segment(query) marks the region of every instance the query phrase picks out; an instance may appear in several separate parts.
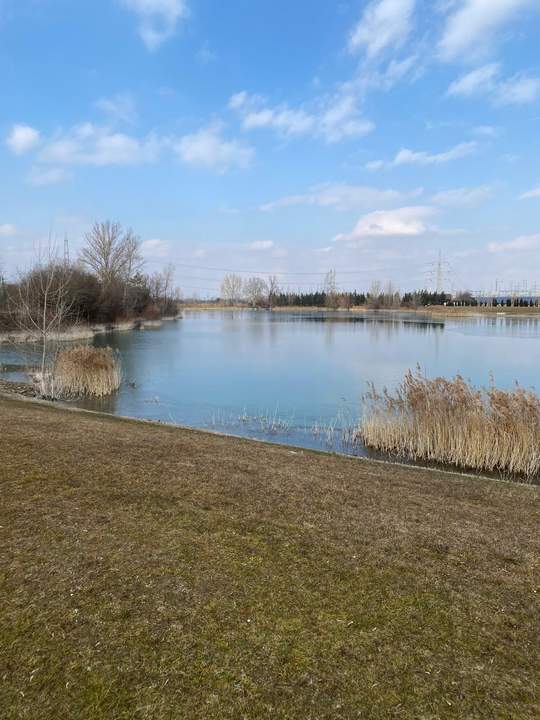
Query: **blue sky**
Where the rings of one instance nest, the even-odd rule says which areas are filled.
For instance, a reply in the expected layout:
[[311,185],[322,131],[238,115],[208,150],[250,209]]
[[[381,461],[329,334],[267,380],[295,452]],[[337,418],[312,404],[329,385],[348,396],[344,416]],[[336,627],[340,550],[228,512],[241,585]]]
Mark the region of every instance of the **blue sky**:
[[367,288],[372,280],[391,281],[404,290],[428,284],[429,263],[441,252],[450,265],[449,287],[479,289],[540,280],[540,0],[386,0],[339,2],[328,0],[236,0],[227,4],[209,0],[0,0],[0,80],[3,100],[0,118],[0,264],[9,274],[29,261],[34,247],[51,233],[61,240],[67,235],[74,253],[93,220],[112,218],[140,233],[150,269],[171,262],[177,263],[177,280],[187,293],[213,294],[225,269],[281,273],[283,285],[315,287],[326,269],[335,268],[342,288]]

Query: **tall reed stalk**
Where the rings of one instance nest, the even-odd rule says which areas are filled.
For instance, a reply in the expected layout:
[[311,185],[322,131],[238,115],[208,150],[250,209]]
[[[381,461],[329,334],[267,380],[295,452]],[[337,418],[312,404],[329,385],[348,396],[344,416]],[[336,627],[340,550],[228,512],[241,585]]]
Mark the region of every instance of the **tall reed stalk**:
[[61,351],[56,359],[53,371],[55,382],[55,389],[58,396],[71,398],[88,396],[101,397],[109,395],[118,390],[122,379],[120,366],[117,358],[110,348],[97,348],[89,346],[77,346]]
[[357,435],[367,447],[414,461],[430,461],[480,471],[497,472],[507,475],[520,476],[532,480],[540,476],[540,397],[532,391],[516,386],[509,390],[499,390],[492,386],[485,389],[476,389],[458,374],[452,381],[442,378],[428,379],[422,376],[419,367],[415,373],[409,371],[400,386],[392,393],[385,389],[380,394],[372,384],[364,397],[366,411],[357,431]]

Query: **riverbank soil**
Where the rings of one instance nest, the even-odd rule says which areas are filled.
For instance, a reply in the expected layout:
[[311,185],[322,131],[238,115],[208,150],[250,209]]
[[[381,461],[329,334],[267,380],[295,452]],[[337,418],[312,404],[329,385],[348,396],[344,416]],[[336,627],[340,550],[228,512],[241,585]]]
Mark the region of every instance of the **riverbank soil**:
[[540,577],[540,488],[369,462],[60,409],[4,397],[0,399],[0,581],[0,716],[5,720],[103,719],[212,720],[273,718],[285,720],[493,718],[524,720],[540,717]]

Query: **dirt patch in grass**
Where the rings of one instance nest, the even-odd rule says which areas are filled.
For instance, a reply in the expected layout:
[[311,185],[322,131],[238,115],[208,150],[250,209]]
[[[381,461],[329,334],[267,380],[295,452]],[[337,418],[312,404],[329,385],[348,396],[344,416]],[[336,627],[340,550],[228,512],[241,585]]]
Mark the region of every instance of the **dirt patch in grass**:
[[540,716],[539,539],[540,491],[536,488],[374,463],[52,408],[0,397],[0,581],[0,710],[3,720],[75,718],[79,719],[226,720],[265,718],[309,720],[352,718],[477,718],[532,719]]

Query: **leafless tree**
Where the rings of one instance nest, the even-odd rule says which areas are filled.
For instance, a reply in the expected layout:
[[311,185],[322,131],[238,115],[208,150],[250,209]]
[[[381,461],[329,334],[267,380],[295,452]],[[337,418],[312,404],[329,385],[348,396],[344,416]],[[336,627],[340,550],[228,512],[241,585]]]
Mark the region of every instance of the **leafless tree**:
[[336,271],[332,269],[328,271],[325,277],[325,282],[324,287],[326,295],[326,303],[327,307],[334,309],[338,307],[339,302],[337,288]]
[[277,276],[271,275],[268,279],[267,285],[268,291],[268,303],[270,308],[272,308],[276,297],[279,294],[280,290]]
[[39,380],[41,394],[45,396],[54,395],[53,388],[54,380],[48,366],[48,361],[52,354],[52,346],[62,328],[71,317],[72,303],[69,298],[70,268],[66,263],[60,261],[54,246],[50,245],[45,252],[39,250],[37,263],[28,271],[20,275],[19,280],[9,298],[10,311],[13,323],[22,332],[37,339],[41,345],[41,354]]
[[223,279],[221,286],[221,296],[229,305],[233,305],[239,301],[242,295],[243,282],[240,276],[233,274],[227,274]]
[[96,222],[90,232],[85,235],[86,244],[80,255],[80,261],[92,272],[96,275],[104,288],[106,288],[116,281],[126,281],[142,269],[143,261],[140,251],[140,239],[130,230],[124,231],[119,223],[105,222]]
[[251,277],[246,280],[243,287],[244,295],[248,302],[253,307],[264,305],[268,296],[268,287],[265,281],[258,277]]

